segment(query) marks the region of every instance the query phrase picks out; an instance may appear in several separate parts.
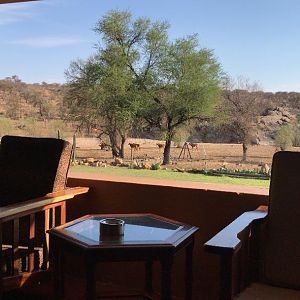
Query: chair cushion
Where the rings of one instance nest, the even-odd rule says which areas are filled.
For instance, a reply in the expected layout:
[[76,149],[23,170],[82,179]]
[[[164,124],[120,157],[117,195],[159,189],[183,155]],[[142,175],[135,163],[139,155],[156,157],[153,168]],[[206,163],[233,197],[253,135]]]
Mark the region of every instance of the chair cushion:
[[291,289],[275,287],[274,286],[266,285],[258,283],[253,283],[250,287],[246,288],[243,292],[233,299],[236,300],[299,300],[300,298],[300,291]]
[[50,192],[65,189],[66,180],[71,153],[71,145],[67,142],[59,139],[49,138],[37,138],[10,136],[4,136],[1,140],[0,165],[0,206],[4,206],[18,202],[23,201],[42,196]]
[[293,152],[284,151],[275,153],[273,159],[272,174],[270,190],[270,199],[268,219],[266,226],[266,234],[262,242],[263,255],[262,276],[261,281],[266,283],[283,287],[300,289],[300,237],[299,233],[300,221],[300,152]]

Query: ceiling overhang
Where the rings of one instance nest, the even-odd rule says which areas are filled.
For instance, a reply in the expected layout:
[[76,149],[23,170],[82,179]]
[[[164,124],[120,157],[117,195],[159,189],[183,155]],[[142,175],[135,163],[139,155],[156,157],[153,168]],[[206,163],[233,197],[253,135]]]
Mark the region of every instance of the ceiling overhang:
[[36,1],[40,1],[38,0],[0,0],[0,4],[13,3],[21,2]]

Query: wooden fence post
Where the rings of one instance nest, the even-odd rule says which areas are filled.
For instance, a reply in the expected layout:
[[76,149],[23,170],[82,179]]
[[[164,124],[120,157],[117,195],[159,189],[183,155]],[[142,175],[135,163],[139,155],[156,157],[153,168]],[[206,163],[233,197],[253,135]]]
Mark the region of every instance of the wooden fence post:
[[73,145],[72,158],[72,162],[75,162],[76,158],[76,136],[74,133],[73,138]]

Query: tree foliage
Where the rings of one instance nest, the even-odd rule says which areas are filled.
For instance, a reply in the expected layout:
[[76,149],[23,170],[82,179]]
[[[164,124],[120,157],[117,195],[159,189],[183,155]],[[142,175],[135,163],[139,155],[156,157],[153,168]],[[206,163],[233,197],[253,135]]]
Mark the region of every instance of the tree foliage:
[[211,50],[199,47],[196,34],[170,42],[168,35],[169,25],[165,22],[152,22],[146,18],[138,18],[134,20],[128,11],[111,11],[98,22],[95,28],[101,39],[97,47],[97,52],[94,57],[83,63],[73,63],[68,73],[69,77],[71,106],[76,109],[82,105],[85,118],[91,114],[95,117],[100,115],[107,128],[111,129],[110,136],[111,143],[118,134],[123,141],[131,127],[137,123],[137,118],[142,118],[148,126],[156,127],[165,133],[164,164],[169,163],[171,142],[177,129],[188,124],[196,119],[209,117],[219,97],[220,85],[222,77],[221,67],[215,58]]
[[91,57],[85,62],[81,61],[73,62],[66,74],[69,81],[69,90],[65,99],[72,119],[78,121],[80,125],[84,125],[87,129],[98,128],[100,137],[104,134],[109,137],[112,148],[112,152],[114,156],[124,157],[124,144],[128,134],[136,121],[137,115],[139,94],[136,90],[132,74],[129,71],[123,59],[122,54],[115,52],[119,49],[108,48]]

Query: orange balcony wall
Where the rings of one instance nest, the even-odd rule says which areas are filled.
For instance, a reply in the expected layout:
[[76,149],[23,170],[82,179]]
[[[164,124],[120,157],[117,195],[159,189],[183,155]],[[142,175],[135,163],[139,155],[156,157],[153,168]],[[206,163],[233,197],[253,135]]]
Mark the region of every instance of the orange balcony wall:
[[[71,173],[68,182],[68,186],[86,186],[91,187],[90,192],[75,199],[67,206],[67,216],[68,220],[74,219],[86,214],[107,213],[152,213],[197,226],[200,230],[197,234],[194,252],[193,268],[194,274],[194,280],[193,299],[217,299],[219,280],[219,257],[205,253],[203,249],[203,244],[220,230],[227,225],[243,212],[256,209],[259,205],[267,205],[268,199],[268,189],[259,188],[225,185],[193,183],[176,181],[164,181],[140,178],[106,177],[92,175]],[[109,282],[127,288],[134,288],[143,287],[143,263],[115,263],[99,267],[99,280]],[[176,299],[182,298],[184,289],[184,252],[175,259],[173,278],[173,291]],[[155,279],[154,286],[159,289],[160,279],[159,265],[155,265]]]

